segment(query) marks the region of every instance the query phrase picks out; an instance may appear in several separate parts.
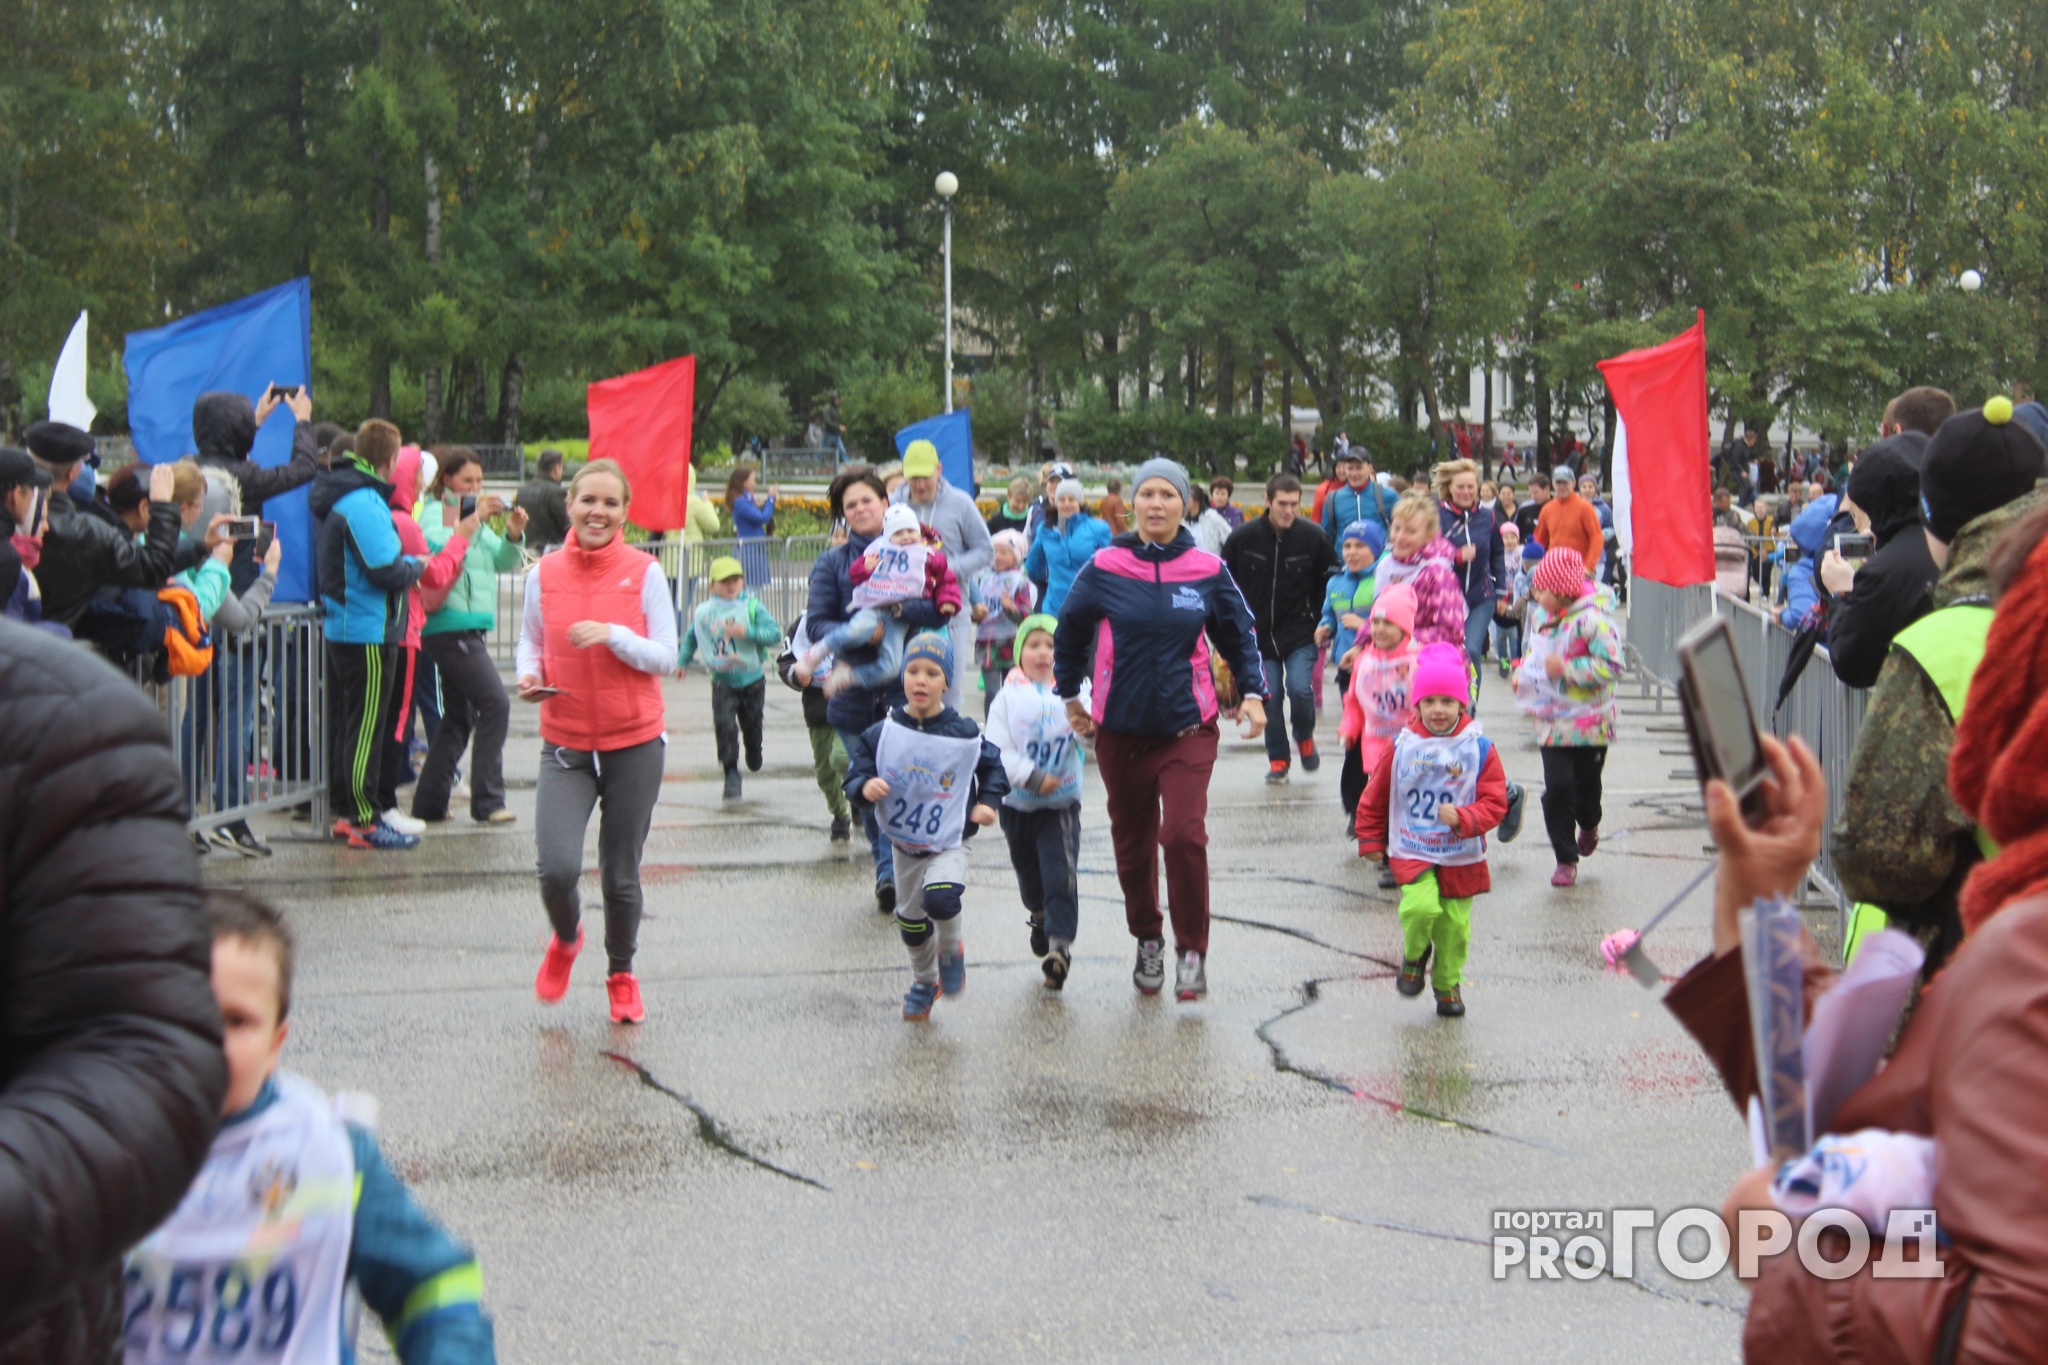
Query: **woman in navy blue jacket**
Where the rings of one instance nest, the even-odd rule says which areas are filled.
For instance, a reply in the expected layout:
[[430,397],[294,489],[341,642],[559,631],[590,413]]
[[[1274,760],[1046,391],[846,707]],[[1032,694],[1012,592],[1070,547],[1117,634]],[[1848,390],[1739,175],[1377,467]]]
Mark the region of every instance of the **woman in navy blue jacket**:
[[770,579],[766,540],[768,528],[772,525],[780,492],[779,486],[772,489],[764,502],[756,496],[757,473],[753,467],[743,464],[735,466],[728,480],[726,502],[739,543],[738,550],[748,588],[764,588]]
[[[1139,467],[1133,479],[1134,531],[1116,538],[1079,571],[1062,607],[1055,643],[1055,683],[1077,734],[1095,734],[1128,926],[1138,943],[1133,981],[1140,993],[1155,995],[1164,987],[1164,949],[1156,867],[1163,850],[1176,946],[1178,999],[1187,1002],[1205,997],[1209,894],[1205,820],[1209,780],[1217,753],[1219,704],[1211,672],[1210,638],[1235,672],[1252,738],[1264,732],[1265,678],[1252,614],[1220,558],[1198,549],[1182,522],[1193,501],[1185,470],[1171,460],[1156,457]],[[1092,708],[1078,700],[1092,652]]]
[[1436,464],[1432,480],[1439,500],[1440,529],[1455,549],[1455,571],[1460,581],[1467,607],[1465,625],[1466,651],[1475,671],[1474,695],[1476,699],[1488,628],[1493,618],[1493,599],[1499,585],[1506,582],[1507,568],[1504,547],[1496,527],[1493,507],[1479,499],[1479,468],[1473,460],[1461,459]]
[[[879,533],[888,507],[885,485],[871,468],[863,467],[843,472],[831,485],[827,495],[833,519],[846,521],[850,537],[845,544],[828,549],[815,563],[811,576],[807,612],[809,631],[814,639],[845,623],[853,614],[850,567]],[[827,718],[851,753],[860,736],[886,715],[890,705],[904,700],[900,682],[893,681],[883,689],[846,688],[827,702]],[[894,913],[895,903],[893,848],[869,809],[863,822],[876,863],[875,896],[880,913]],[[893,607],[914,632],[943,625],[931,599],[917,599]],[[874,658],[874,648],[848,652],[848,662],[857,664]],[[806,687],[811,679],[800,668],[794,673]]]

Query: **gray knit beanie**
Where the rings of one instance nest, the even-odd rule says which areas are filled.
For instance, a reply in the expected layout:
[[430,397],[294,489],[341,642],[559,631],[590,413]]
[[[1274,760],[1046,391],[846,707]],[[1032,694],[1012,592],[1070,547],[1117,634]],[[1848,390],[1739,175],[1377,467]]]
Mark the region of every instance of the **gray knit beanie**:
[[1172,485],[1182,498],[1185,509],[1191,510],[1195,504],[1186,470],[1174,460],[1161,456],[1155,456],[1141,464],[1134,472],[1132,480],[1132,495],[1134,499],[1144,483],[1151,478],[1164,479]]

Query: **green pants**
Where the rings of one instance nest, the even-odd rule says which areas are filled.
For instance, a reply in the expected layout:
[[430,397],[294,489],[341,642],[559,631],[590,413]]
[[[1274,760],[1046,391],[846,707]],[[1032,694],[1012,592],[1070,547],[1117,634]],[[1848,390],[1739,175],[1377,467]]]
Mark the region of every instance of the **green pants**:
[[1400,890],[1399,917],[1403,932],[1403,958],[1415,962],[1434,943],[1435,952],[1431,973],[1431,986],[1438,991],[1448,991],[1461,983],[1470,945],[1472,898],[1441,898],[1435,871],[1431,869]]
[[848,756],[837,731],[829,726],[808,728],[816,780],[827,801],[830,814],[836,819],[850,815],[849,803],[844,792],[844,783],[848,770]]

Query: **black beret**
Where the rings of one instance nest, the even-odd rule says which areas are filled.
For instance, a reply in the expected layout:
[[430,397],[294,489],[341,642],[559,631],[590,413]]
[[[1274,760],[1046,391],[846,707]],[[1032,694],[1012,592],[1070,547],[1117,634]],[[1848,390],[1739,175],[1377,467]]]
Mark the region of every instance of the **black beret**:
[[24,434],[30,452],[38,459],[55,466],[62,467],[91,458],[95,452],[95,442],[88,433],[68,424],[45,421],[31,425]]
[[2048,470],[2048,453],[2025,425],[2013,422],[2013,404],[2003,397],[1990,400],[1983,409],[1959,412],[1947,419],[1929,442],[1921,469],[1920,484],[1923,521],[1929,531],[1942,542],[1952,542],[1964,525],[2029,493]]

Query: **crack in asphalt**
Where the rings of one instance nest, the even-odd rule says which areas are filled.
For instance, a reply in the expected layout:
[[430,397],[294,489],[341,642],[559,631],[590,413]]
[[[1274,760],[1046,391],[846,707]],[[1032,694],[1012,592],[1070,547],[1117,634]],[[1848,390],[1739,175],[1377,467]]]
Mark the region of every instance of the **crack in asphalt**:
[[[1322,1220],[1395,1231],[1426,1238],[1456,1242],[1490,1249],[1492,1244],[1488,1239],[1430,1228],[1376,1216],[1336,1212],[1271,1195],[1247,1194],[1246,1201],[1261,1207],[1310,1215]],[[1602,1276],[1657,1298],[1746,1315],[1746,1306],[1720,1299],[1687,1294],[1663,1285],[1633,1277],[1624,1279],[1607,1273]]]
[[1394,1114],[1406,1114],[1455,1127],[1466,1131],[1565,1156],[1577,1155],[1568,1150],[1540,1140],[1522,1137],[1465,1120],[1419,1108],[1411,1104],[1376,1094],[1342,1078],[1295,1062],[1284,1047],[1271,1034],[1273,1027],[1320,1002],[1322,986],[1327,982],[1353,979],[1348,977],[1323,977],[1306,980],[1300,987],[1301,1000],[1256,1027],[1255,1034],[1269,1050],[1275,1071],[1296,1075],[1348,1097],[1378,1104]]
[[1434,1229],[1395,1220],[1365,1215],[1332,1212],[1273,1195],[1249,1194],[1245,1199],[1257,1206],[1312,1215],[1322,1219],[1401,1232],[1428,1238],[1464,1243],[1490,1249],[1492,1244],[1488,1239]]
[[1210,917],[1212,921],[1228,923],[1240,926],[1261,929],[1294,938],[1351,958],[1371,962],[1392,972],[1398,972],[1401,964],[1369,954],[1334,945],[1307,931],[1284,925],[1212,912]]
[[644,1065],[617,1052],[602,1049],[599,1055],[614,1061],[632,1071],[643,1085],[672,1099],[686,1108],[695,1116],[699,1137],[712,1146],[742,1161],[791,1181],[829,1192],[830,1188],[818,1180],[784,1168],[750,1152],[733,1140],[710,1112],[688,1096],[664,1084]]

